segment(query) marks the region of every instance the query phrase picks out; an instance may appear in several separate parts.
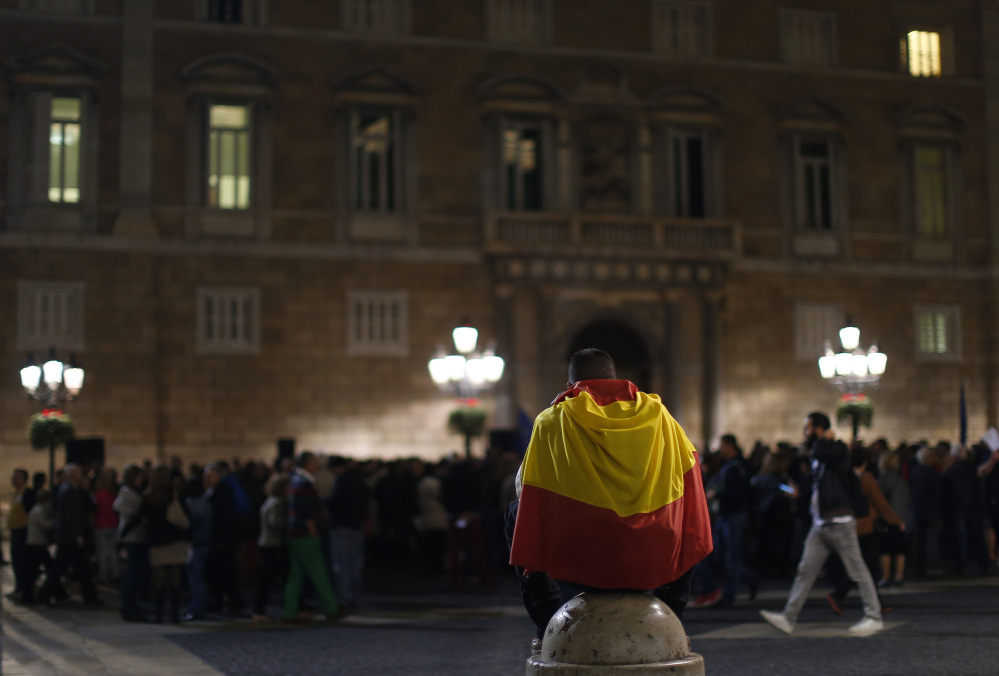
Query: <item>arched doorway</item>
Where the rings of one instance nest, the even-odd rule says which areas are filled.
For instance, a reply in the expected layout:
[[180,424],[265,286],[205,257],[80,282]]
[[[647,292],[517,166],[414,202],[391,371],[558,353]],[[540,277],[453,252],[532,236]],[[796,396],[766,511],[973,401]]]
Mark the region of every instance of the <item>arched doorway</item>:
[[570,342],[566,360],[577,350],[588,348],[597,348],[606,351],[613,357],[617,367],[618,378],[631,380],[643,391],[650,392],[651,382],[651,372],[648,349],[644,340],[639,333],[623,322],[611,320],[599,320],[588,324],[578,331]]

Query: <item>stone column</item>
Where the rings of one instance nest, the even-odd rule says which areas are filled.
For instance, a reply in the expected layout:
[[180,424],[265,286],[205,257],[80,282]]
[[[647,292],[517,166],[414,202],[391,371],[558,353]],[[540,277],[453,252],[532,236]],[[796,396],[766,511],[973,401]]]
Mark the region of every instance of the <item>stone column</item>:
[[151,214],[152,170],[153,156],[152,126],[153,106],[153,28],[154,0],[129,0],[122,4],[122,41],[119,186],[119,213],[113,232],[118,235],[155,237],[157,233]]
[[637,212],[643,214],[653,214],[653,147],[651,130],[647,122],[643,121],[638,128],[638,177]]
[[703,347],[702,431],[705,452],[711,442],[719,432],[720,360],[721,362],[719,316],[722,299],[721,292],[712,290],[705,293],[703,299],[702,325]]
[[989,230],[991,237],[992,293],[989,343],[994,346],[988,351],[988,366],[985,375],[986,415],[989,426],[999,424],[999,365],[995,356],[999,350],[999,329],[996,318],[999,314],[999,0],[983,0],[981,20],[984,56],[983,66],[986,104],[987,144],[987,157],[988,167],[987,182]]
[[513,290],[509,285],[498,285],[495,290],[495,319],[496,353],[505,360],[504,374],[497,386],[496,393],[497,400],[494,427],[501,428],[514,428],[517,424],[517,367],[517,354],[514,336]]

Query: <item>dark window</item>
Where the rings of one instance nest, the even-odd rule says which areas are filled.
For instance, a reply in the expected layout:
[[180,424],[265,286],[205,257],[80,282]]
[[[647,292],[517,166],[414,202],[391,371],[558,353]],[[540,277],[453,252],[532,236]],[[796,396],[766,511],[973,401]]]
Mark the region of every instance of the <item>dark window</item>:
[[242,0],[208,0],[207,20],[212,22],[227,23],[241,23],[243,16]]

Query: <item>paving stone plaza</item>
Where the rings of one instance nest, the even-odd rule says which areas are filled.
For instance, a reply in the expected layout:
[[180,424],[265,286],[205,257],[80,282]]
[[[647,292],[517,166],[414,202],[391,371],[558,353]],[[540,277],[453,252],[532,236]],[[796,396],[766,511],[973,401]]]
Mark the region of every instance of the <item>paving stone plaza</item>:
[[[335,625],[260,625],[247,619],[206,621],[189,624],[125,624],[119,620],[110,591],[105,608],[91,609],[71,600],[57,609],[18,606],[4,599],[2,673],[6,676],[120,675],[261,676],[325,674],[364,675],[523,675],[532,631],[513,581],[506,579],[494,593],[443,593],[435,583],[413,578],[383,584],[393,593],[368,593],[358,612]],[[844,607],[845,617],[834,617],[823,599],[828,590],[818,584],[793,636],[782,635],[758,619],[759,609],[779,609],[787,594],[787,584],[767,585],[753,602],[744,599],[732,609],[689,609],[685,624],[694,650],[704,656],[707,674],[887,674],[914,673],[963,675],[996,673],[999,662],[999,615],[994,611],[999,594],[999,577],[912,584],[885,592],[886,603],[895,609],[886,616],[886,631],[873,637],[851,638],[846,630],[861,614],[858,600]],[[5,591],[10,589],[10,574],[4,569]]]

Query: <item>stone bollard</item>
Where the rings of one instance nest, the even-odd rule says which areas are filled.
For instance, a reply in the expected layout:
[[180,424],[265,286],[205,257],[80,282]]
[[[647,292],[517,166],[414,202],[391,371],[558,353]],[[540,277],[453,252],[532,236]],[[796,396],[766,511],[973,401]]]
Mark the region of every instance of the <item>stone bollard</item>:
[[650,593],[634,592],[587,592],[577,596],[563,605],[548,624],[543,641],[541,654],[533,656],[527,662],[526,676],[546,676],[552,674],[563,676],[608,676],[620,674],[704,676],[704,660],[700,655],[690,652],[685,632],[679,620],[667,606]]

